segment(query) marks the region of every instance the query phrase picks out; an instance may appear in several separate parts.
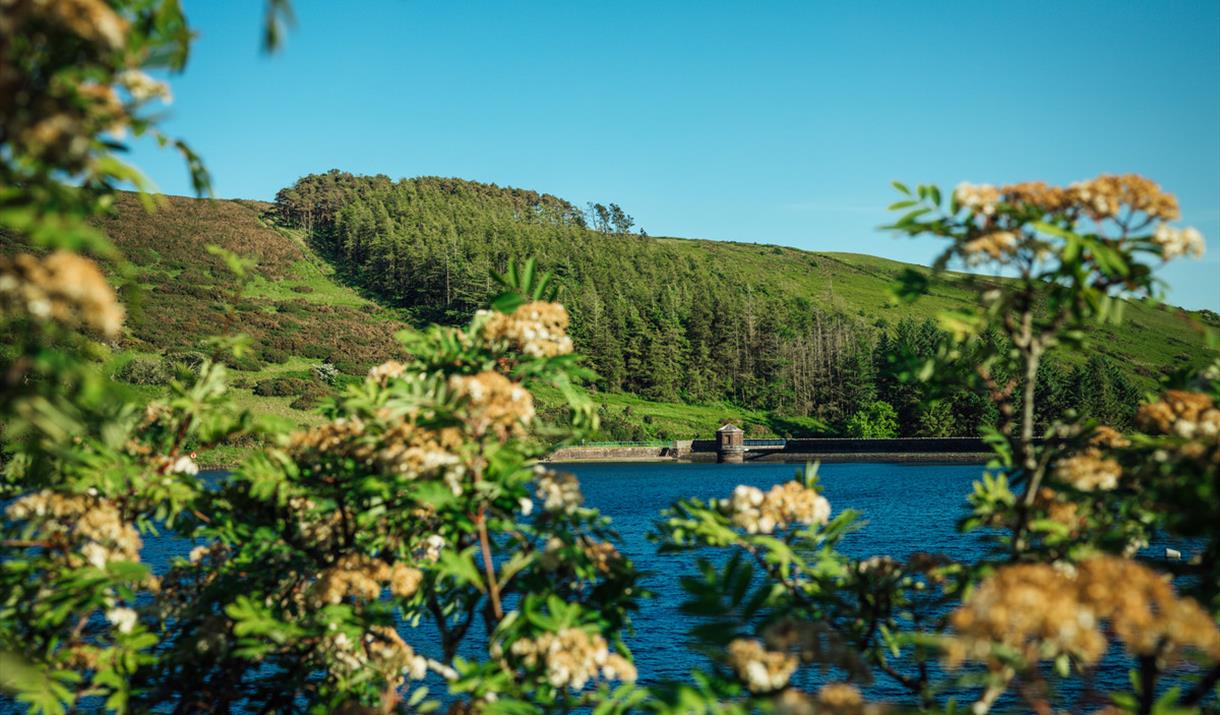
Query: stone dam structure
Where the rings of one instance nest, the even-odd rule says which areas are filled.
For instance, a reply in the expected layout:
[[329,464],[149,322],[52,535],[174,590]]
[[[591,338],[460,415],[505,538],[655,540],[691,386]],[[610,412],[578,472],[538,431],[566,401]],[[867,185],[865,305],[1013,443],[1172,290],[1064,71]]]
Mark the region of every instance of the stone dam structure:
[[816,461],[827,462],[935,462],[984,463],[993,455],[986,444],[979,438],[903,438],[881,439],[827,438],[800,438],[753,440],[745,439],[743,431],[731,425],[726,425],[717,431],[714,439],[679,440],[668,443],[599,443],[561,448],[548,457],[550,462],[612,461],[617,462],[689,462],[737,464],[753,462],[785,462],[800,463]]

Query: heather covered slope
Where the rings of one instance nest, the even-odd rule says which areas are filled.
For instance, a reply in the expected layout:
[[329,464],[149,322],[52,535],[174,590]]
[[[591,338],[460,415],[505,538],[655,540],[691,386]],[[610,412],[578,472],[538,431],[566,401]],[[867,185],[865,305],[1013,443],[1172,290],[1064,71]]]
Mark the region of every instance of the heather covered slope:
[[[291,357],[327,360],[355,372],[395,351],[394,332],[401,327],[390,312],[333,280],[333,270],[307,248],[299,235],[275,228],[263,218],[267,206],[256,202],[201,200],[170,196],[159,210],[149,213],[132,197],[126,196],[101,226],[137,269],[141,286],[139,307],[130,323],[130,349],[151,352],[191,350],[203,336],[225,330],[245,332],[253,338],[257,354],[242,368],[281,363]],[[236,306],[238,319],[234,325],[226,324],[222,306],[232,288],[233,278],[220,258],[207,252],[207,245],[216,245],[255,261],[254,278]]]

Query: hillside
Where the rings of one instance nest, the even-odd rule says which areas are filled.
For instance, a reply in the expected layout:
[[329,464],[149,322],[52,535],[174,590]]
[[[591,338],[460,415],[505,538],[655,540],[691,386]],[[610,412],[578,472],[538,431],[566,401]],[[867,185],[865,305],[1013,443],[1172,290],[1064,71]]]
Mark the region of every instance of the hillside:
[[[239,401],[302,424],[319,420],[312,410],[324,396],[400,351],[392,335],[407,324],[462,321],[496,291],[488,271],[503,270],[510,258],[537,256],[542,268],[556,272],[573,319],[572,336],[602,377],[594,386],[608,439],[682,438],[707,435],[725,418],[751,425],[757,434],[816,434],[837,432],[848,416],[879,398],[897,408],[903,434],[962,433],[986,419],[986,406],[955,396],[931,416],[921,394],[897,383],[890,354],[927,350],[937,310],[970,305],[973,297],[953,274],[933,277],[929,295],[910,306],[891,303],[889,290],[903,269],[925,269],[867,255],[807,252],[776,246],[620,234],[588,227],[581,212],[556,197],[450,179],[387,180],[334,173],[305,179],[281,194],[277,203],[170,197],[151,215],[132,196],[125,196],[101,226],[136,267],[141,290],[118,354],[133,361],[117,373],[149,396],[207,335],[239,331],[251,335],[256,349],[249,357],[232,363]],[[1087,366],[1062,363],[1047,373],[1048,384],[1062,385],[1065,401],[1088,411],[1096,393],[1130,397],[1167,370],[1208,359],[1193,322],[1215,318],[1168,307],[1130,305],[1125,325],[1099,327],[1093,349],[1099,361]],[[227,323],[224,309],[233,281],[220,260],[205,249],[211,243],[258,261],[251,282]],[[315,367],[333,365],[338,375],[322,381]],[[16,250],[0,236],[0,250]]]

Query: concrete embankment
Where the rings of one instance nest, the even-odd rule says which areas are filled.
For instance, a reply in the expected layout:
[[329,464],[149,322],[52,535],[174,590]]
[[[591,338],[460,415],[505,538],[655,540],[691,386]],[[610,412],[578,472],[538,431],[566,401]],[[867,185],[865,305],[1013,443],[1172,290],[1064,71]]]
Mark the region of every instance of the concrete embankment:
[[[981,440],[974,438],[907,438],[885,439],[812,438],[804,439],[745,441],[742,461],[775,463],[834,462],[889,462],[984,463],[993,455]],[[590,461],[613,462],[717,462],[718,448],[716,440],[675,441],[671,446],[576,446],[559,449],[550,456],[548,462],[586,462]]]
[[571,447],[558,449],[546,459],[550,462],[648,462],[677,461],[676,452],[672,447],[642,446],[638,447],[608,447],[595,446],[591,447]]
[[810,453],[790,452],[780,452],[769,454],[761,454],[753,458],[748,452],[745,462],[786,463],[796,463],[819,462],[827,463],[848,462],[940,463],[983,464],[995,455],[990,452],[819,452]]

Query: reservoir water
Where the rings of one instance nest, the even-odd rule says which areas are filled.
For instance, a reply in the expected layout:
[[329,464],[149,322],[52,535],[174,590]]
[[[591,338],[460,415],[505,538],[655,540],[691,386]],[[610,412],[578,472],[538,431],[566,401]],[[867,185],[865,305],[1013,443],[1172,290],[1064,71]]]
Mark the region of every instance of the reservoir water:
[[[623,539],[623,549],[641,570],[651,573],[642,583],[654,594],[635,618],[636,635],[628,641],[643,679],[668,679],[685,677],[700,658],[690,652],[684,637],[693,620],[678,609],[683,597],[679,576],[696,573],[690,554],[660,554],[646,535],[664,507],[681,497],[728,497],[739,483],[764,488],[794,478],[798,464],[584,464],[558,465],[579,475],[587,503],[609,516]],[[885,553],[899,559],[919,551],[942,552],[956,559],[976,558],[982,548],[979,540],[957,534],[954,523],[961,517],[971,482],[980,475],[980,465],[843,463],[822,465],[819,472],[822,489],[835,515],[848,507],[859,512],[867,523],[863,530],[846,536],[842,550],[856,559]],[[879,679],[877,691],[897,698],[902,692]]]
[[[752,464],[738,465],[692,464],[583,463],[554,466],[579,475],[587,505],[602,510],[622,538],[622,549],[647,576],[642,583],[653,594],[634,617],[635,632],[627,638],[643,683],[686,678],[693,668],[707,665],[703,656],[691,651],[685,637],[694,620],[679,609],[683,597],[679,577],[695,573],[694,558],[688,554],[659,555],[647,535],[665,507],[681,497],[727,497],[738,483],[764,488],[792,478],[799,467],[789,464]],[[866,527],[847,536],[841,549],[854,558],[885,554],[902,559],[916,551],[940,552],[960,561],[979,558],[984,547],[980,537],[959,535],[954,525],[966,513],[965,497],[983,469],[978,465],[863,463],[824,464],[819,471],[823,491],[836,515],[848,507],[861,513]],[[157,573],[164,570],[173,556],[185,555],[192,544],[176,538],[146,536],[143,555]],[[1102,665],[1096,684],[1101,690],[1124,689],[1129,661],[1114,648]],[[870,697],[909,703],[902,689],[881,675],[866,692]],[[403,634],[416,648],[433,656],[434,630],[425,624],[417,632]],[[1189,550],[1189,544],[1155,543],[1144,555],[1157,556],[1168,545]],[[820,676],[815,673],[804,676],[797,684],[806,688],[817,687]],[[428,682],[433,694],[444,693],[444,683]],[[477,658],[477,642],[466,653]],[[11,711],[0,697],[0,713]]]

